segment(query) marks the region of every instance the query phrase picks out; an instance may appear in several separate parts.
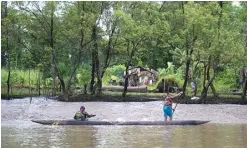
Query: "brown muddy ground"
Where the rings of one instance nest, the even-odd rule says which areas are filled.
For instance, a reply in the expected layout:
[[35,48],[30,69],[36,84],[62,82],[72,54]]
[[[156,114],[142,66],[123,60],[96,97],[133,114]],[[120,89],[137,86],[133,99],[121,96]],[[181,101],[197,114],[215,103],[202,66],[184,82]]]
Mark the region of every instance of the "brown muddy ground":
[[[80,95],[70,98],[72,99],[68,102],[88,102],[93,101],[112,102],[140,102],[157,101],[161,101],[165,98],[154,96],[155,97],[147,96],[134,96],[128,95],[125,97],[119,96],[104,95],[100,96],[84,95]],[[203,102],[200,101],[202,100],[191,100],[191,98],[190,96],[186,96],[187,98],[187,103],[186,102],[186,100],[178,97],[178,98],[174,100],[175,103],[186,104],[226,104],[247,104],[247,99],[244,103],[241,99],[239,95],[239,97],[224,97],[218,96],[220,97],[216,98],[210,96]],[[56,99],[61,100],[62,100],[61,96]]]
[[[89,102],[93,101],[112,102],[142,102],[157,101],[161,101],[164,99],[161,94],[157,94],[157,96],[139,95],[133,95],[129,94],[125,97],[123,97],[120,95],[114,95],[104,94],[101,96],[84,95],[80,95],[72,96],[71,99],[67,102]],[[224,96],[219,95],[219,97],[217,98],[212,97],[214,96],[209,95],[205,101],[203,102],[200,100],[191,100],[191,98],[190,96],[186,96],[187,100],[187,103],[186,100],[179,97],[174,100],[175,103],[184,104],[247,104],[247,99],[243,102],[240,95]],[[20,99],[21,98],[30,97],[27,95],[15,95],[11,97],[12,99],[16,98]],[[48,99],[63,100],[62,97],[63,96],[54,97],[44,96],[47,97]],[[4,100],[7,99],[6,95],[4,95],[2,94],[0,98]],[[37,97],[39,96],[35,95],[31,97]]]

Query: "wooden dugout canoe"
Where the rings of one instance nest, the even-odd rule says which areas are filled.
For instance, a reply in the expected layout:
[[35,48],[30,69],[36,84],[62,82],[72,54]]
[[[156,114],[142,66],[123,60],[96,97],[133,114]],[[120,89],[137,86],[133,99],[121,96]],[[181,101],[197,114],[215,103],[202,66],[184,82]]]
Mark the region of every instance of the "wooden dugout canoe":
[[116,121],[89,121],[71,120],[32,120],[32,122],[33,122],[46,125],[155,125],[159,126],[166,125],[197,125],[204,124],[210,122],[210,121],[191,120],[184,120],[166,121],[168,122],[160,121],[126,121],[122,122]]

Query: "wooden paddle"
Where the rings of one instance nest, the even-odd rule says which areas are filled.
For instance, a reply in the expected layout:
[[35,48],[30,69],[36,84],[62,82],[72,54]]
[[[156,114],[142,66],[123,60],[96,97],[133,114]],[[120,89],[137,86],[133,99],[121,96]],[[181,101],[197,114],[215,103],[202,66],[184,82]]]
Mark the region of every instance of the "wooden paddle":
[[[173,115],[175,111],[178,104],[178,102],[177,102],[173,110]],[[183,94],[183,92],[178,93],[176,96],[173,97],[181,96],[179,95]]]
[[97,115],[90,115],[89,118],[96,116]]

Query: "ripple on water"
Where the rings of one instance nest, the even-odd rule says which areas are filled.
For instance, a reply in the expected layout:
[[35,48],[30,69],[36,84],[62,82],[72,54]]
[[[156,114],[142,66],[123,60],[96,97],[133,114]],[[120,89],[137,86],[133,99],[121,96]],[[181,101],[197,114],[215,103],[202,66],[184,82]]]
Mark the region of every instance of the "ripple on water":
[[[97,120],[120,121],[143,121],[150,120],[154,121],[163,120],[162,103],[161,101],[145,102],[82,102],[61,102],[53,100],[47,100],[43,97],[38,98],[33,98],[31,105],[28,98],[24,99],[6,100],[1,100],[1,116],[2,120],[21,120],[44,119],[72,119],[76,111],[78,111],[80,106],[82,105],[86,106],[86,111],[93,114],[98,115],[90,120]],[[247,123],[247,111],[246,106],[242,105],[236,105],[222,104],[218,105],[192,104],[179,104],[176,109],[174,116],[174,120],[209,120],[213,123]]]
[[174,115],[174,120],[211,120],[211,123],[200,126],[113,126],[47,126],[41,125],[31,122],[32,119],[72,119],[76,111],[78,111],[80,106],[84,105],[89,113],[98,115],[90,120],[116,121],[140,121],[153,120],[151,121],[163,120],[162,106],[162,102],[158,101],[150,102],[82,102],[72,102],[68,103],[51,100],[47,100],[44,98],[33,98],[32,103],[27,99],[1,100],[1,115],[2,147],[14,148],[25,147],[86,147],[84,148],[99,147],[113,148],[130,147],[136,148],[143,147],[182,147],[186,148],[195,147],[213,147],[217,148],[226,147],[235,147],[240,148],[247,145],[247,124],[247,113],[246,106],[238,105],[202,105],[198,104],[194,105],[179,104]]

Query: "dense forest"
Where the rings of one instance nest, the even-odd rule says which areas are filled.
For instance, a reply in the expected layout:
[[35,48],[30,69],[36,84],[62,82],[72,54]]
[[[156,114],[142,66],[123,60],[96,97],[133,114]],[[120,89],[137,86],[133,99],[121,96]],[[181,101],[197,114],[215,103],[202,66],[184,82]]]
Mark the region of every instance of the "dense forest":
[[[89,90],[91,95],[101,96],[102,92],[102,85],[109,85],[110,76],[120,77],[123,72],[134,66],[141,66],[151,68],[158,71],[159,77],[158,84],[164,76],[175,79],[183,91],[183,97],[189,90],[190,83],[194,81],[197,85],[197,90],[202,100],[206,98],[209,91],[216,97],[220,92],[236,90],[242,92],[242,100],[246,100],[247,71],[247,2],[241,2],[236,5],[231,2],[184,2],[165,2],[110,1],[96,2],[84,1],[52,2],[54,1],[30,2],[13,1],[11,2],[1,1],[1,82],[2,92],[5,91],[9,99],[11,88],[28,87],[44,88],[50,87],[54,96],[59,85],[64,100],[70,100],[71,93],[77,88]],[[122,95],[126,97],[128,82],[128,75],[125,79],[125,88]]]

